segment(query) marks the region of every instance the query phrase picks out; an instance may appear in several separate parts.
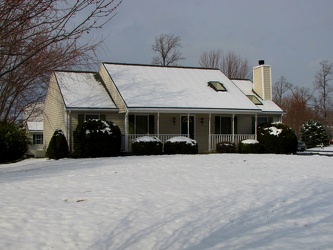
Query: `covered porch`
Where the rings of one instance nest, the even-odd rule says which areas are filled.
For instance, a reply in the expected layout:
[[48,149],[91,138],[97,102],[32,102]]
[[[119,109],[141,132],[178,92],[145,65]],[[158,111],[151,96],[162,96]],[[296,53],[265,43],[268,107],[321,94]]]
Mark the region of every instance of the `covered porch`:
[[215,151],[217,142],[225,141],[234,142],[237,146],[240,141],[247,139],[257,139],[256,130],[258,119],[258,113],[247,114],[245,113],[211,113],[164,113],[160,112],[154,113],[148,113],[128,112],[125,116],[125,132],[123,136],[122,150],[126,152],[131,152],[132,144],[137,138],[148,135],[157,137],[164,143],[169,139],[173,137],[180,136],[188,137],[197,141],[199,149],[199,153],[209,153]]

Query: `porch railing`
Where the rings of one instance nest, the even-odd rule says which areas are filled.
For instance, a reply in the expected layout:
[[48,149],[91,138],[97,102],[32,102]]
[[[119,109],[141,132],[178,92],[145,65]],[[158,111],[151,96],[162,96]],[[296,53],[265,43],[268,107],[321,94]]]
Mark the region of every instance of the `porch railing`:
[[229,134],[211,134],[210,137],[210,151],[215,151],[216,149],[216,144],[219,142],[226,141],[233,142],[237,145],[238,145],[240,141],[248,139],[255,139],[255,135],[253,134],[233,134],[235,135]]
[[[215,151],[216,149],[216,143],[224,141],[235,142],[236,145],[238,145],[240,141],[248,139],[255,139],[255,135],[253,134],[233,134],[235,135],[229,134],[211,134],[210,137],[210,151]],[[128,137],[128,152],[131,152],[132,148],[132,144],[135,140],[136,139],[143,136],[155,136],[157,137],[164,143],[169,139],[173,137],[177,137],[181,136],[188,137],[188,135],[186,134],[152,134],[148,135],[142,134],[129,134]],[[123,136],[122,150],[126,152],[125,145],[125,136]]]
[[[136,139],[140,137],[147,136],[154,136],[158,138],[164,143],[169,139],[173,137],[177,137],[181,136],[184,137],[188,137],[188,135],[186,134],[151,134],[147,135],[143,134],[129,134],[128,137],[128,152],[131,152],[132,148],[132,144],[135,140]],[[123,135],[123,143],[125,140],[125,137]],[[122,145],[124,145],[126,144],[122,143]],[[125,151],[125,148],[122,149]]]

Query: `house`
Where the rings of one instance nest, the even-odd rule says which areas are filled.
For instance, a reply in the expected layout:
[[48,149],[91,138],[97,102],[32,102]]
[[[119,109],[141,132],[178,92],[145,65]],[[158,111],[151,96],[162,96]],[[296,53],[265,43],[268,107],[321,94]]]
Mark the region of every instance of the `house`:
[[59,128],[63,130],[69,143],[70,151],[73,147],[73,132],[79,122],[89,119],[99,118],[111,121],[120,127],[123,136],[122,151],[131,152],[131,144],[136,138],[147,134],[156,136],[164,142],[169,138],[180,135],[190,137],[197,141],[200,153],[211,152],[215,150],[217,142],[226,141],[238,142],[245,139],[256,139],[256,126],[260,123],[266,121],[282,121],[283,112],[272,100],[271,67],[261,61],[260,65],[253,69],[254,83],[248,80],[230,80],[218,69],[212,69],[189,67],[170,67],[150,65],[110,63],[102,63],[98,73],[92,72],[55,71],[52,75],[45,103],[44,114],[44,139],[46,148],[55,129]]
[[29,142],[27,154],[29,156],[40,157],[44,157],[45,153],[43,149],[43,113],[44,103],[40,102],[36,102],[38,103],[33,103],[25,107],[23,114],[23,119],[25,123],[24,126],[26,130],[27,136],[29,140]]
[[43,122],[41,121],[28,121],[26,127],[27,132],[27,136],[31,144],[28,145],[28,149],[27,154],[36,157],[43,157],[45,156],[45,152],[43,149]]

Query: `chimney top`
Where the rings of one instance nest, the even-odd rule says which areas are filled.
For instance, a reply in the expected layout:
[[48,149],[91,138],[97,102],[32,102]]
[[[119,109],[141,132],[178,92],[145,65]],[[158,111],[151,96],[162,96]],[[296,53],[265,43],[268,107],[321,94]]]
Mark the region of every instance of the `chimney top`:
[[264,65],[265,63],[265,61],[263,60],[259,60],[259,65]]

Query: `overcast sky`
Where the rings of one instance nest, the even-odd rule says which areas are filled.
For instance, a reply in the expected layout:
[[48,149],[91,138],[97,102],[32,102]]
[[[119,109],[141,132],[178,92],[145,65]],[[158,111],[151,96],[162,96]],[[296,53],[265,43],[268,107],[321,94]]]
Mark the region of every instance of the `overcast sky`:
[[104,48],[98,55],[100,61],[111,62],[150,64],[154,55],[151,47],[154,42],[155,37],[163,33],[169,33],[180,37],[182,45],[181,52],[186,59],[179,62],[180,66],[199,66],[198,60],[203,52],[215,49],[221,49],[225,52],[233,51],[237,54],[247,58],[252,66],[256,66],[259,59],[264,59],[265,63],[272,66],[272,72],[273,84],[281,76],[285,76],[287,80],[297,86],[303,86],[312,88],[315,73],[319,70],[319,61],[326,59],[333,63],[333,0],[327,0],[190,0],[123,0],[116,16],[103,30],[104,34],[109,36],[105,41]]

